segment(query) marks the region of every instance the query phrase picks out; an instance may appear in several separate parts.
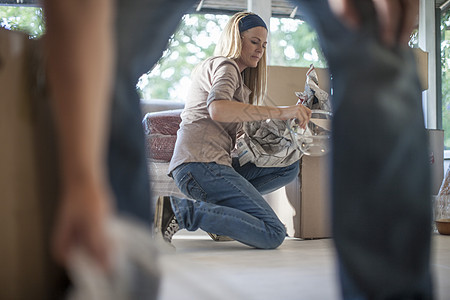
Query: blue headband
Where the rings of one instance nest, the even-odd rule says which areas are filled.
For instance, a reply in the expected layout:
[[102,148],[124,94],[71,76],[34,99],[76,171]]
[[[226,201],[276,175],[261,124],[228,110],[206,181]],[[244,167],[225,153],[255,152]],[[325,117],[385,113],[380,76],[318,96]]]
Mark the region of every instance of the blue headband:
[[246,16],[239,21],[239,30],[241,33],[254,27],[258,27],[259,26],[264,27],[267,31],[267,27],[265,23],[262,18],[255,14],[250,14]]

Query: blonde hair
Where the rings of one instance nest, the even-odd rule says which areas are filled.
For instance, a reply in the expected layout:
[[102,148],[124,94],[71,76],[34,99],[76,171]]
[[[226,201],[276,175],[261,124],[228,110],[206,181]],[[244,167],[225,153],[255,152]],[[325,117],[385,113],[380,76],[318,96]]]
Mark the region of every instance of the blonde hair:
[[[249,12],[240,12],[233,15],[226,25],[215,48],[214,55],[219,56],[223,56],[232,59],[236,59],[240,57],[242,48],[241,33],[239,30],[239,23],[242,18],[253,13]],[[243,72],[243,77],[244,83],[251,91],[249,102],[252,104],[257,104],[262,103],[262,101],[266,92],[267,79],[266,56],[266,52],[265,50],[256,68],[246,68]]]

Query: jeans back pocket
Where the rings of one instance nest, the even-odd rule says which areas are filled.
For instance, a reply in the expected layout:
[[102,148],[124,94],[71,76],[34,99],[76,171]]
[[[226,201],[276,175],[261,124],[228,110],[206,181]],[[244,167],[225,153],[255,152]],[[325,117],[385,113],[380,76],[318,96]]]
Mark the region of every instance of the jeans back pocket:
[[193,199],[198,200],[205,201],[206,197],[206,193],[194,177],[191,172],[187,171],[189,172],[177,172],[174,174],[174,179],[176,184],[181,191],[189,197]]

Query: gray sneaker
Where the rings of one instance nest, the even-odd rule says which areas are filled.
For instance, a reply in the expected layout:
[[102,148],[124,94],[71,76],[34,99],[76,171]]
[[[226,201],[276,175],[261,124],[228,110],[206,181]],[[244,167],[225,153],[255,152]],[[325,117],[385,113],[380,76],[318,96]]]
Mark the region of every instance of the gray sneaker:
[[166,196],[160,196],[157,200],[155,212],[154,223],[155,234],[161,234],[163,238],[166,242],[171,243],[173,235],[179,230],[179,226],[176,218],[171,206],[170,197]]

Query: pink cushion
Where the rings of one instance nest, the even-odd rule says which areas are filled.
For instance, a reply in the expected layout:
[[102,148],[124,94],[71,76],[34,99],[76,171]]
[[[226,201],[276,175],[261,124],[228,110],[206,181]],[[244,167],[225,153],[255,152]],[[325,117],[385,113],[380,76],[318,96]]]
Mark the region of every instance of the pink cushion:
[[150,159],[158,161],[169,162],[172,156],[176,140],[176,135],[181,119],[180,115],[183,109],[178,110],[162,111],[161,112],[147,113],[144,117],[143,121],[144,131],[146,135],[147,147],[147,152]]

